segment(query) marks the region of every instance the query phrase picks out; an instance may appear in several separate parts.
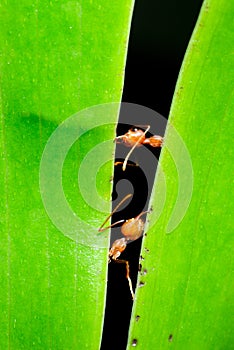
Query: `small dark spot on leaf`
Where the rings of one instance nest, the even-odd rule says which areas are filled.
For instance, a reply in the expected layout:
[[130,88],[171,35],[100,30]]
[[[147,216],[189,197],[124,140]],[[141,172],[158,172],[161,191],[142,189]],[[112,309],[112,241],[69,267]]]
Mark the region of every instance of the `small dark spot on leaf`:
[[146,253],[149,253],[149,249],[145,247],[144,249]]
[[140,256],[140,260],[143,261],[144,259],[144,258],[141,254]]
[[168,341],[171,342],[172,342],[173,339],[173,335],[171,333],[168,338]]
[[135,319],[137,320],[135,321],[139,321],[140,317],[138,314]]
[[139,264],[139,271],[142,276],[146,275],[148,272],[148,270],[144,268],[143,270],[142,264]]
[[133,339],[132,342],[132,346],[135,347],[137,346],[137,339]]
[[144,282],[140,281],[139,283],[139,287],[142,287],[146,284]]

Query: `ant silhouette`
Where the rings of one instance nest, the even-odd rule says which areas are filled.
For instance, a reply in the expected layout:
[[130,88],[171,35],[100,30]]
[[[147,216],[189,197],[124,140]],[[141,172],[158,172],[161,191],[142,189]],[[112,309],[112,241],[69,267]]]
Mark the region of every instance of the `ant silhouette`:
[[125,171],[126,169],[127,162],[130,156],[134,150],[136,148],[147,144],[151,146],[152,147],[161,147],[163,143],[163,137],[158,135],[155,135],[148,138],[146,138],[146,134],[149,130],[151,125],[147,125],[145,131],[142,130],[137,128],[132,128],[128,130],[128,132],[115,138],[116,143],[122,143],[126,145],[128,147],[132,147],[128,154],[127,155],[123,163],[122,170]]
[[109,251],[109,264],[112,260],[118,263],[122,263],[126,265],[126,277],[128,281],[132,299],[134,299],[134,295],[131,278],[130,277],[130,272],[129,263],[127,260],[119,259],[118,258],[121,254],[126,248],[128,241],[134,241],[139,238],[140,238],[144,230],[145,222],[140,218],[145,214],[150,211],[144,211],[134,218],[126,220],[120,220],[106,227],[103,227],[110,218],[117,210],[128,198],[132,197],[132,194],[126,195],[114,209],[112,212],[105,220],[98,230],[98,232],[102,232],[109,228],[110,228],[118,224],[123,223],[121,227],[121,232],[124,237],[114,241]]

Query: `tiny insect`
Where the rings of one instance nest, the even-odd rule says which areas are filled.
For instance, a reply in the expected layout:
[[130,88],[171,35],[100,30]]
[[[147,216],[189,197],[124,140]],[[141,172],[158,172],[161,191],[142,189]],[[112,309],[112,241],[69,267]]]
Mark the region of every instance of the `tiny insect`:
[[134,150],[136,148],[147,144],[154,148],[159,147],[161,147],[163,142],[163,137],[158,135],[155,135],[148,138],[146,138],[146,134],[149,130],[151,125],[147,125],[145,131],[142,130],[137,128],[133,128],[128,130],[128,132],[115,138],[116,142],[125,144],[128,147],[132,147],[131,149],[124,160],[122,170],[125,171],[128,159]]
[[142,234],[144,229],[145,222],[140,218],[149,211],[144,211],[134,218],[126,220],[120,220],[106,227],[103,227],[110,218],[117,210],[128,198],[132,197],[132,194],[129,194],[124,197],[111,213],[105,220],[98,230],[100,232],[101,232],[118,224],[123,223],[121,227],[121,232],[124,237],[114,241],[109,251],[109,262],[114,261],[118,263],[122,263],[126,265],[126,277],[128,281],[130,291],[133,299],[134,299],[134,295],[131,278],[130,277],[130,273],[129,262],[126,260],[118,259],[121,254],[125,249],[129,241],[134,241],[139,238]]

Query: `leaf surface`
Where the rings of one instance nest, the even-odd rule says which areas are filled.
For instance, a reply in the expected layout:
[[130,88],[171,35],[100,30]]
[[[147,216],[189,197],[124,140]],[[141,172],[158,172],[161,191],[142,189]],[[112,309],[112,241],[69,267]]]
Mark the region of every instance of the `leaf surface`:
[[[110,112],[105,117],[98,112],[75,113],[92,106],[120,101],[121,97],[127,45],[133,2],[122,0],[117,2],[97,1],[53,1],[47,2],[26,0],[21,3],[11,0],[0,3],[0,75],[1,133],[1,186],[2,190],[1,213],[1,265],[0,305],[1,315],[0,330],[1,336],[0,349],[99,349],[103,320],[106,286],[108,234],[98,237],[97,230],[111,206],[111,181],[115,128],[118,115],[118,108],[104,109],[104,114]],[[107,146],[90,155],[83,171],[83,191],[90,193],[93,200],[85,199],[77,182],[79,170],[87,153],[105,140],[111,140]],[[97,172],[97,177],[92,176],[99,154],[106,162]],[[105,200],[104,204],[96,209],[92,205],[96,203],[96,191]],[[62,131],[60,140],[49,139],[54,130]],[[67,124],[67,118],[76,115],[73,125]],[[75,140],[65,152],[71,137]],[[82,219],[84,224],[80,221],[73,226],[76,217]],[[65,128],[57,127],[65,120]],[[45,209],[42,199],[48,204]],[[43,151],[48,144],[52,147]],[[65,198],[66,206],[60,200]],[[86,223],[91,226],[88,232]]]
[[[232,236],[233,190],[232,182],[233,164],[230,159],[233,154],[232,141],[233,97],[233,23],[234,3],[225,1],[210,0],[204,2],[198,21],[190,42],[180,74],[173,101],[164,146],[160,159],[160,165],[151,201],[153,211],[149,216],[141,254],[143,258],[141,262],[142,268],[140,272],[129,337],[128,350],[134,346],[138,349],[232,349],[233,343],[231,312],[233,308],[231,282],[232,252],[233,240]],[[165,197],[164,180],[166,181],[166,200],[161,216],[160,211],[162,206],[161,199]]]

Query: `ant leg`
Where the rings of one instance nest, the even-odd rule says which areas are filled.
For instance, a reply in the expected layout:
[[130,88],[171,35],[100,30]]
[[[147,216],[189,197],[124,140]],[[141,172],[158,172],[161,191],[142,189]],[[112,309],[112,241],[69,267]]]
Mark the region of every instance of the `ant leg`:
[[119,223],[123,222],[126,220],[121,220],[109,226],[105,227],[103,227],[107,222],[110,218],[117,210],[128,198],[132,197],[132,194],[129,194],[125,196],[115,208],[109,216],[108,214],[108,216],[98,230],[98,232],[103,232],[103,231],[116,225]]
[[119,142],[116,140],[121,139],[126,136],[124,135],[126,134],[115,137],[116,144],[117,143],[123,143],[121,141]]
[[140,143],[143,136],[147,133],[150,128],[150,125],[148,125],[145,131],[142,136],[142,137],[140,137],[131,149],[127,155],[124,161],[122,169],[124,172],[126,169],[127,162],[130,156],[139,143]]
[[130,276],[130,271],[129,262],[126,260],[116,259],[118,260],[114,260],[115,262],[120,263],[124,263],[126,267],[126,277],[128,281],[129,287],[133,301],[134,299],[134,294],[133,290],[132,283]]
[[[123,165],[124,162],[120,161],[118,161],[114,163],[114,166],[121,165]],[[138,167],[139,167],[139,164],[135,163],[137,164],[133,163],[135,164],[128,163],[127,166]]]
[[104,227],[103,226],[110,217],[110,214],[107,219],[98,230],[98,232],[102,232],[110,228],[114,227],[114,226],[119,224],[125,221],[124,219],[118,221],[108,226]]
[[151,210],[149,210],[147,211],[142,212],[136,217],[134,218],[137,220],[143,215],[151,212]]

